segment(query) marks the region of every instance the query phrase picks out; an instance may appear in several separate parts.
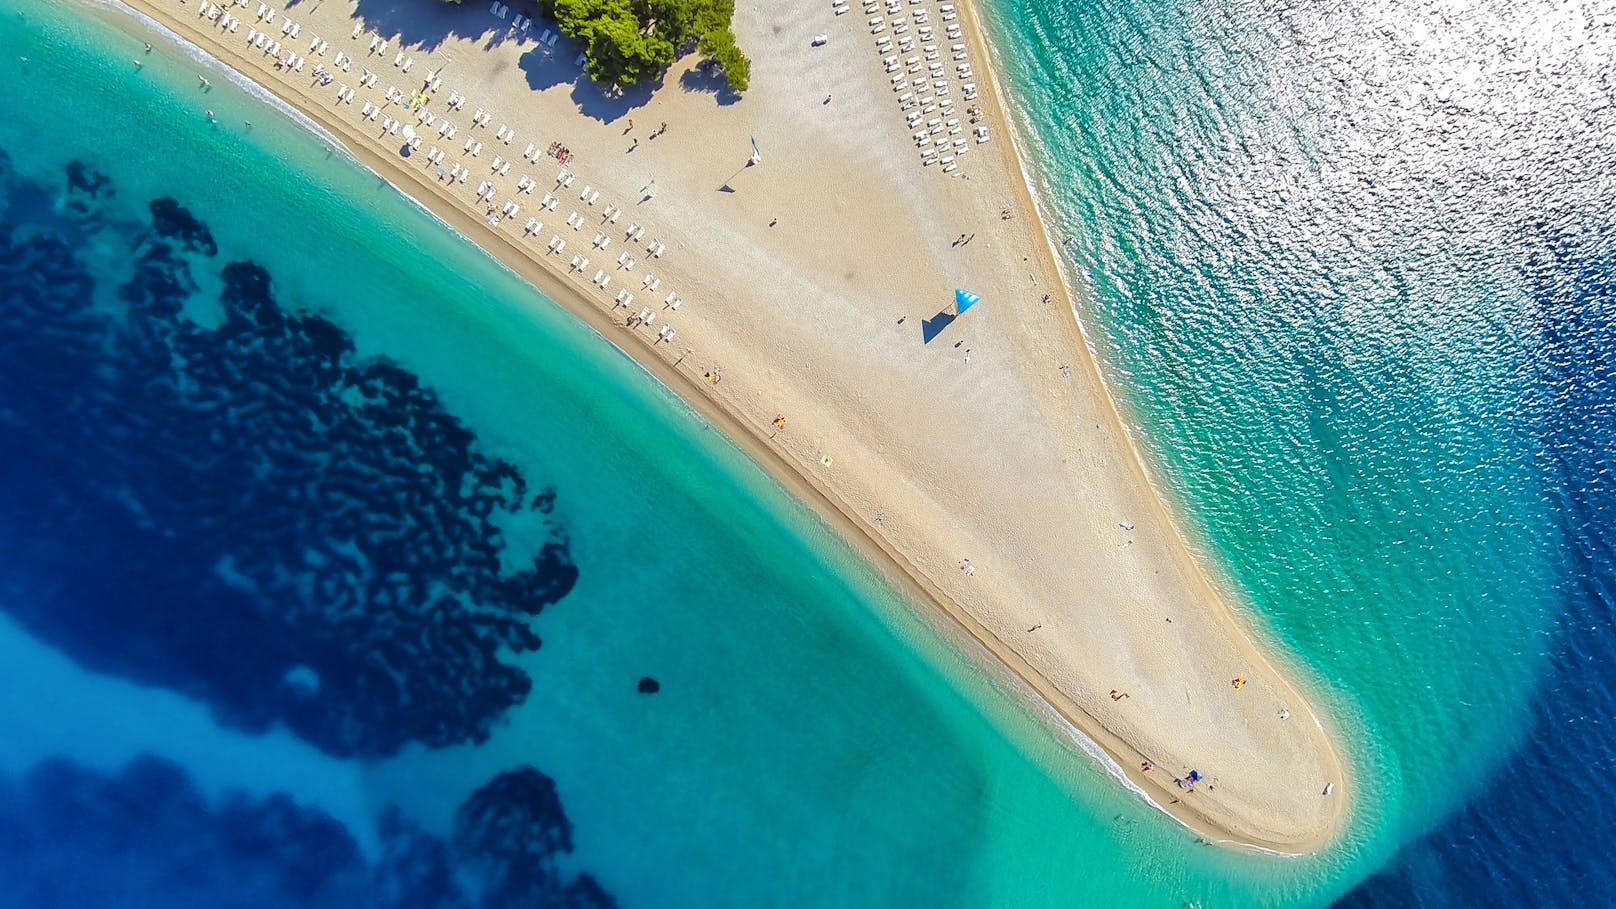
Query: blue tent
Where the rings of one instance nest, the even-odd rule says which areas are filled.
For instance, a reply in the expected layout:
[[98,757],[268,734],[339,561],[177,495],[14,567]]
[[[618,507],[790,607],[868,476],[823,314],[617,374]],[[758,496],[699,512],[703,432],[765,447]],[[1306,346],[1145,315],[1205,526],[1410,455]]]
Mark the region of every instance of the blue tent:
[[980,296],[974,293],[968,292],[962,289],[956,288],[955,294],[956,306],[956,315],[962,314],[973,305],[980,301]]

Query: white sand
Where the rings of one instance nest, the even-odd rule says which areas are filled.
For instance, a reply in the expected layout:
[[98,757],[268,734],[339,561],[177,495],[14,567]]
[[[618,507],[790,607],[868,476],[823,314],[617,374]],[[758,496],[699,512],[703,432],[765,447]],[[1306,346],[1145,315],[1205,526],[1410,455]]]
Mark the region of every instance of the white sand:
[[[1342,829],[1351,791],[1331,739],[1294,685],[1252,645],[1229,611],[1231,599],[1196,562],[1155,491],[1099,377],[1022,179],[979,31],[968,8],[964,32],[992,139],[964,156],[952,177],[922,166],[857,1],[838,18],[827,0],[781,0],[738,7],[735,31],[754,62],[752,87],[738,104],[683,86],[691,60],[678,65],[658,90],[607,100],[581,77],[565,40],[552,55],[538,49],[539,23],[521,41],[476,0],[461,8],[422,3],[367,25],[392,42],[385,59],[367,55],[370,31],[351,41],[356,0],[317,0],[292,7],[300,39],[280,38],[281,12],[268,30],[309,61],[301,75],[284,74],[245,41],[259,2],[230,9],[243,23],[233,35],[197,16],[197,0],[128,0],[308,112],[372,165],[608,334],[834,520],[875,559],[892,559],[927,600],[1026,680],[1062,714],[1106,747],[1159,804],[1212,839],[1293,852],[1316,850]],[[428,106],[460,127],[454,141],[421,132],[474,171],[466,185],[445,188],[421,153],[406,161],[359,109],[393,85],[408,94],[441,65],[445,84]],[[554,213],[537,209],[559,168],[519,160],[525,145],[570,147],[577,180]],[[497,155],[517,159],[493,203],[516,198],[523,212],[492,230],[472,195]],[[630,221],[668,245],[661,261],[631,243],[640,264],[599,292],[586,279],[615,260]],[[342,49],[358,61],[337,79],[356,87],[362,65],[381,76],[350,105],[334,104],[335,88],[313,85],[312,70]],[[979,292],[984,302],[923,344],[921,322],[950,307],[955,286]],[[653,345],[654,329],[620,327],[644,306],[679,331],[674,344]],[[606,253],[589,248],[608,202],[625,208]],[[962,122],[966,119],[936,0],[927,0]],[[1186,795],[1173,782],[1193,767],[1216,783]],[[576,252],[592,259],[585,276],[563,276]],[[569,245],[562,256],[542,254],[558,227]],[[529,215],[546,224],[538,240],[520,237]],[[468,136],[486,143],[480,159],[459,154]],[[416,61],[409,75],[392,66],[400,46]],[[445,110],[450,89],[469,96],[463,112]],[[637,296],[627,311],[610,306],[622,286]],[[562,224],[572,209],[589,217],[582,232]],[[523,173],[540,183],[533,196],[514,192]],[[603,193],[593,208],[577,198],[586,183]],[[331,41],[327,56],[308,51],[315,33]],[[647,269],[663,279],[655,294],[640,287]],[[494,114],[486,129],[470,124],[478,106]],[[661,307],[669,290],[685,299],[677,313]],[[518,131],[510,146],[494,136],[507,123]],[[746,168],[754,136],[764,160]],[[771,442],[776,415],[788,424]]]

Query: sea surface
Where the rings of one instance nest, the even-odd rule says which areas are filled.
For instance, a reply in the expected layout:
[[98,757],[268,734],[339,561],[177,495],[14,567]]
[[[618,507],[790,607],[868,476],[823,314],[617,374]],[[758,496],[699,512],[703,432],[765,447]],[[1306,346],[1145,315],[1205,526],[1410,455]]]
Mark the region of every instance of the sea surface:
[[1357,821],[1362,862],[1376,873],[1341,899],[1341,906],[1579,906],[1616,901],[1616,871],[1597,848],[1616,832],[1616,809],[1605,795],[1616,761],[1616,480],[1616,222],[1611,215],[1616,159],[1616,12],[1597,1],[1404,0],[1336,3],[993,0],[988,10],[1049,211],[1075,281],[1087,290],[1080,314],[1170,493],[1185,509],[1194,534],[1256,607],[1259,624],[1326,687],[1351,740],[1369,798]]
[[1325,855],[1292,860],[1210,849],[1127,793],[1098,758],[1039,718],[1021,691],[925,618],[738,451],[612,347],[300,123],[184,49],[101,5],[0,0],[0,45],[11,101],[0,123],[0,833],[0,907],[558,907],[1563,905],[1616,887],[1592,843],[1616,827],[1597,797],[1613,763],[1610,608],[1613,325],[1605,196],[1610,164],[1609,25],[1577,5],[1286,8],[995,1],[988,10],[1075,281],[1091,291],[1081,313],[1192,533],[1253,602],[1253,620],[1323,692],[1364,775],[1352,831]]

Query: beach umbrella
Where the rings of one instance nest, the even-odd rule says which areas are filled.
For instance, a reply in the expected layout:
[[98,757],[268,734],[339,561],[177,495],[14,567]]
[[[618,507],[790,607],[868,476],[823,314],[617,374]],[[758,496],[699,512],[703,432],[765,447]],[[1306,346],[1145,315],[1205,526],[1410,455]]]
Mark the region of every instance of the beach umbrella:
[[962,289],[956,288],[955,294],[956,310],[956,315],[961,315],[968,309],[981,300],[980,296]]
[[417,133],[410,124],[403,125],[402,134],[407,142],[415,140]]

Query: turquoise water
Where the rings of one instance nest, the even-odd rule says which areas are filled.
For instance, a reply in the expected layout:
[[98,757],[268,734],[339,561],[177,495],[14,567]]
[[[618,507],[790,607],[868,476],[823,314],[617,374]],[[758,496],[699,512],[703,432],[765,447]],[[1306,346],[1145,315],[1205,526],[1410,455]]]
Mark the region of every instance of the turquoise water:
[[[288,854],[323,842],[330,867],[285,869],[274,849],[214,859],[274,884],[252,904],[346,905],[377,881],[430,877],[404,857],[446,854],[458,873],[505,885],[478,818],[527,812],[570,836],[523,847],[624,906],[1253,906],[1327,903],[1475,788],[1524,734],[1559,577],[1566,570],[1540,519],[1547,481],[1527,419],[1539,403],[1508,378],[1528,359],[1505,280],[1480,268],[1410,306],[1386,290],[1405,278],[1368,268],[1330,293],[1287,288],[1293,309],[1276,311],[1268,294],[1187,278],[1152,249],[1195,262],[1207,246],[1269,282],[1288,280],[1256,220],[1197,246],[1198,231],[1127,200],[1179,178],[1158,167],[1196,110],[1174,82],[1139,80],[1134,93],[1067,91],[1116,67],[1116,41],[1068,42],[1073,34],[1108,35],[1097,7],[1075,21],[1053,9],[995,6],[997,36],[1020,46],[1010,62],[1083,278],[1099,290],[1087,314],[1172,489],[1262,614],[1257,620],[1317,672],[1369,774],[1349,841],[1302,861],[1228,854],[1199,845],[1128,795],[1097,764],[930,628],[822,525],[604,340],[593,334],[339,153],[218,74],[204,94],[195,75],[204,65],[164,42],[152,53],[87,8],[0,0],[0,55],[17,62],[0,146],[8,154],[7,241],[33,266],[7,271],[8,337],[51,341],[5,356],[9,428],[42,441],[6,473],[17,502],[52,494],[109,520],[52,533],[8,511],[0,717],[16,733],[0,751],[0,786],[28,794],[0,834],[78,805],[62,792],[139,807],[151,792],[186,793],[158,839],[201,848],[291,798],[303,813],[308,840],[274,827]],[[109,893],[150,888],[161,905],[224,905],[209,883],[184,876],[129,885],[161,856],[37,836],[15,852],[101,869]],[[83,904],[40,860],[0,866],[34,905]],[[350,664],[390,681],[387,715],[343,699]],[[274,607],[229,614],[185,591],[219,585],[220,603],[248,592]],[[530,620],[537,648],[512,624],[486,618],[537,609],[510,581],[523,574],[543,611]],[[476,565],[445,606],[432,558]],[[528,491],[459,501],[464,471],[507,492],[518,475]],[[353,505],[389,525],[371,532],[333,523]],[[210,232],[214,253],[171,210],[151,203],[170,198]],[[288,398],[326,415],[318,433],[281,407]],[[1385,248],[1420,241],[1417,223],[1386,226]],[[150,485],[177,457],[193,472],[186,482]],[[389,409],[360,406],[383,393],[413,416],[392,426]],[[48,454],[53,437],[82,438],[79,455]],[[218,524],[213,510],[240,499],[254,506]],[[1191,35],[1187,11],[1152,13]],[[1395,345],[1405,358],[1369,357],[1371,344]],[[60,406],[24,408],[48,388]],[[21,246],[23,238],[60,237],[61,246]],[[642,677],[659,681],[654,695],[636,691]]]
[[[1584,648],[1609,637],[1610,517],[1599,478],[1611,422],[1601,360],[1612,325],[1601,288],[1608,265],[1608,193],[1595,188],[1613,160],[1600,136],[1611,127],[1604,75],[1615,51],[1592,4],[1419,3],[1318,6],[999,0],[989,11],[1058,232],[1112,380],[1138,414],[1137,430],[1201,539],[1261,612],[1264,626],[1328,685],[1368,775],[1369,803],[1359,825],[1370,856],[1423,832],[1456,808],[1464,815],[1400,861],[1424,866],[1393,887],[1353,895],[1359,905],[1562,905],[1571,874],[1542,845],[1610,833],[1616,818],[1570,807],[1599,799],[1611,743],[1551,748],[1566,723],[1597,722],[1611,688]],[[1587,762],[1590,769],[1531,802],[1494,791]],[[1472,877],[1463,859],[1480,853],[1497,873]],[[1499,768],[1521,746],[1533,757]]]

